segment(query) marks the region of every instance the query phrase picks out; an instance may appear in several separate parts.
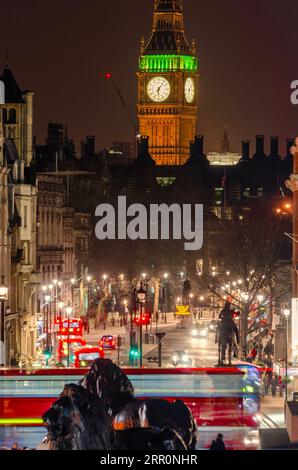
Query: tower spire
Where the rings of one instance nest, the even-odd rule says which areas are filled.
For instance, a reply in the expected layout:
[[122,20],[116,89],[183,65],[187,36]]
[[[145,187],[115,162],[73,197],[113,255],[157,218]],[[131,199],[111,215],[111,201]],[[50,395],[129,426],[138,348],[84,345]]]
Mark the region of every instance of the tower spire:
[[183,10],[183,0],[155,0],[154,3],[154,11],[157,12],[170,12],[175,11],[182,12]]
[[177,54],[192,55],[193,49],[188,43],[184,31],[183,0],[154,0],[153,30],[151,38],[144,51],[144,54],[150,54],[154,53],[161,54]]

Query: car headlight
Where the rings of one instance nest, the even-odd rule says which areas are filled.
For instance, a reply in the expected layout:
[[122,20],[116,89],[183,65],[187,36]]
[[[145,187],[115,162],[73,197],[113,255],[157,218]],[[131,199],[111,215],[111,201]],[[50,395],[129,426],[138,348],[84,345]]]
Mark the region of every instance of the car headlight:
[[198,335],[198,331],[195,329],[193,329],[191,333],[193,337],[194,336],[197,336]]
[[201,329],[200,336],[202,337],[206,337],[208,333],[208,330],[207,329],[203,329],[202,331]]
[[175,355],[172,357],[172,361],[174,362],[178,362],[178,357],[179,356]]
[[187,362],[189,358],[189,356],[185,354],[182,356],[182,361],[185,362]]

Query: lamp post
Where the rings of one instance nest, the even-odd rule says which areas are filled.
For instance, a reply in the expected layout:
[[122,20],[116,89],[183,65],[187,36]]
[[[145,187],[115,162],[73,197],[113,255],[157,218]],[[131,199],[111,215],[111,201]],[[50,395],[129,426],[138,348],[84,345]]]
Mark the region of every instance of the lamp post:
[[73,306],[74,304],[74,286],[76,282],[76,281],[73,277],[70,282],[71,282],[71,300]]
[[286,379],[285,388],[285,402],[287,402],[288,396],[288,322],[290,314],[290,309],[286,308],[283,311],[284,316],[286,319],[286,349],[285,368],[285,381]]
[[67,366],[69,369],[70,365],[70,329],[70,318],[73,310],[71,306],[69,305],[68,305],[65,310],[66,314],[67,314],[67,318],[68,334],[68,346],[67,351],[68,355],[67,360]]
[[2,276],[2,278],[0,287],[0,291],[1,313],[1,325],[0,342],[1,352],[0,350],[1,356],[0,365],[3,364],[4,366],[6,361],[5,358],[5,304],[8,300],[8,288],[5,284],[4,280],[4,276]]
[[53,283],[55,291],[54,308],[54,320],[56,320],[57,314],[57,305],[58,289],[58,280],[56,279],[52,281],[54,282]]
[[44,328],[46,335],[46,350],[48,350],[49,346],[49,304],[51,297],[50,295],[45,295],[45,301],[46,305],[45,305],[44,324]]
[[143,364],[142,345],[142,307],[146,300],[146,292],[143,288],[143,286],[141,282],[141,286],[137,293],[138,302],[140,303],[140,366],[141,368]]
[[169,274],[165,272],[163,276],[165,281],[164,286],[164,322],[166,325],[167,321],[167,316],[168,298],[168,291],[169,287],[168,284]]
[[90,329],[89,321],[90,315],[90,285],[92,278],[89,274],[86,278],[87,281],[88,297],[87,316],[87,333],[89,333]]
[[212,270],[213,281],[212,284],[212,315],[213,321],[215,318],[215,291],[214,293],[215,287],[215,280],[216,274],[215,267],[213,267]]

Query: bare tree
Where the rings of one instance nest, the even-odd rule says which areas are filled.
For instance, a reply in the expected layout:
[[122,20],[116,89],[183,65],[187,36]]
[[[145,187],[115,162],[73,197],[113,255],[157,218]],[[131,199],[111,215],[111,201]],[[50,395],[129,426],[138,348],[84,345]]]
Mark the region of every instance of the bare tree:
[[265,308],[269,313],[267,323],[270,325],[275,304],[280,303],[290,292],[291,286],[288,266],[289,254],[289,245],[284,234],[285,229],[284,222],[277,218],[269,208],[259,208],[251,212],[245,218],[228,223],[219,223],[219,234],[211,244],[209,265],[205,267],[199,281],[202,286],[223,302],[229,300],[236,310],[240,310],[240,329],[241,347],[246,351],[249,340],[255,333],[260,331],[262,323],[262,318]]

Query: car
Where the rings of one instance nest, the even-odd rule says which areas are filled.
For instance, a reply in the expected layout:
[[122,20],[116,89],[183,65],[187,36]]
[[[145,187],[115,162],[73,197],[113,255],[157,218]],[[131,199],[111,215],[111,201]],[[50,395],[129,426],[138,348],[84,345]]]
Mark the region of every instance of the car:
[[193,360],[192,358],[187,351],[175,351],[172,355],[171,359],[171,363],[173,367],[193,367]]
[[193,322],[190,328],[190,333],[193,338],[205,338],[208,336],[209,332],[209,322],[199,320]]
[[116,349],[116,344],[117,342],[115,337],[110,335],[103,335],[99,343],[99,346],[104,349]]

